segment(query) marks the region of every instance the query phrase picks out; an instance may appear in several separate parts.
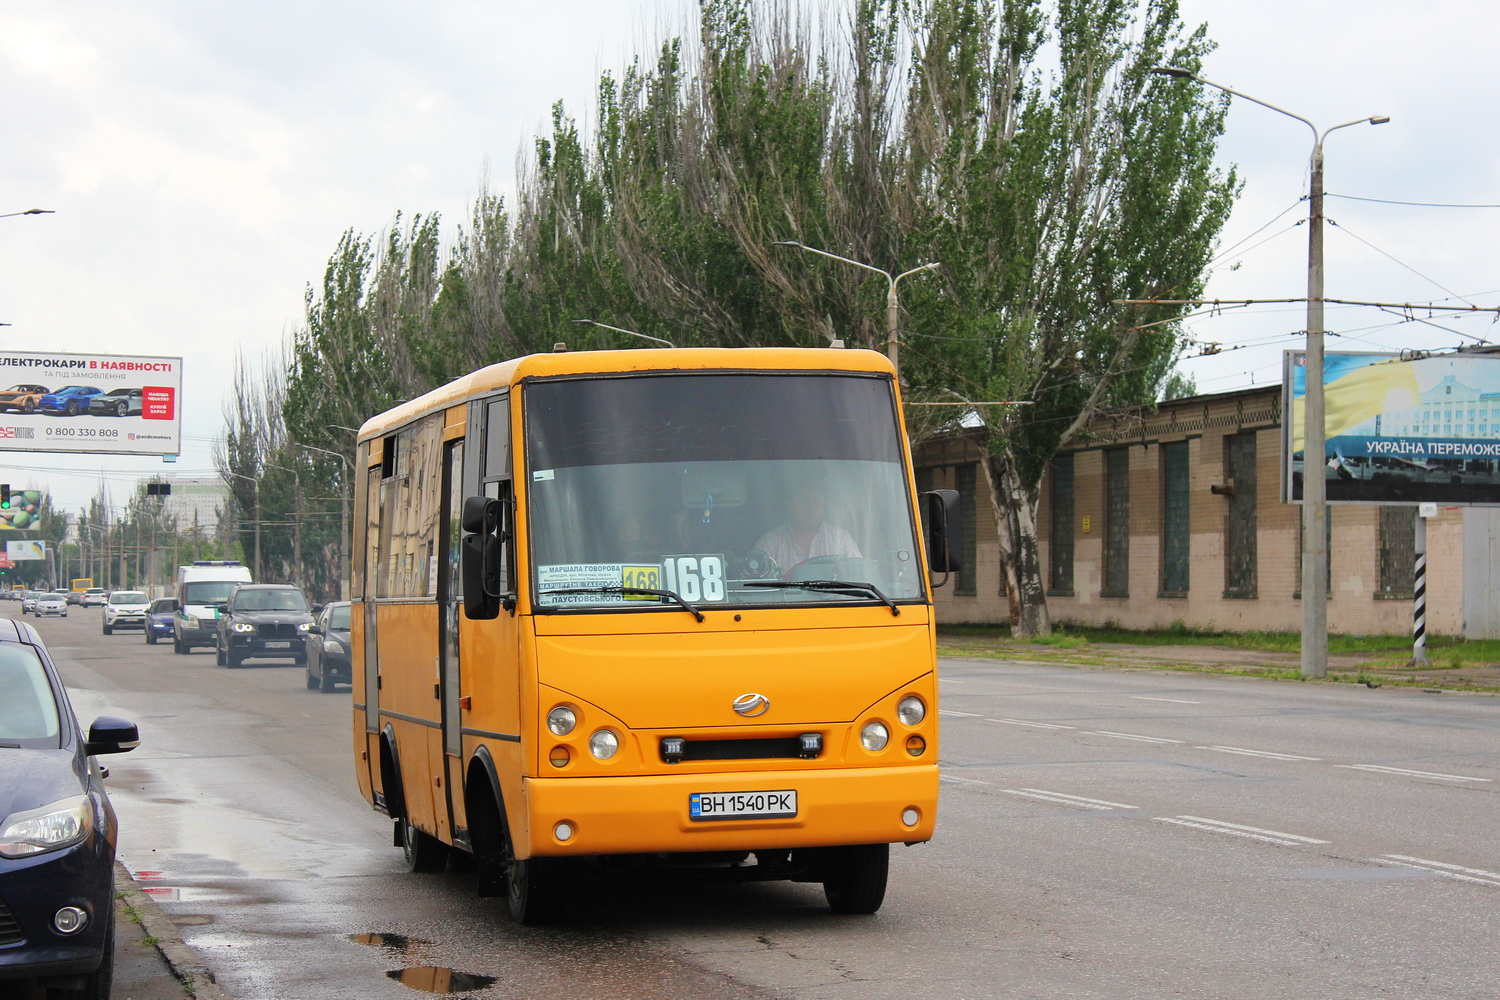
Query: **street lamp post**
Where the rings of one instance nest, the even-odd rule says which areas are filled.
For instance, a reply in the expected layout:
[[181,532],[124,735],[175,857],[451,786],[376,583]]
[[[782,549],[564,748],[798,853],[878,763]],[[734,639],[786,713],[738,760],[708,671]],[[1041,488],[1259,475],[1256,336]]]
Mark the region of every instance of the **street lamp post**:
[[348,490],[352,488],[350,465],[347,458],[340,453],[295,442],[290,442],[296,447],[334,457],[344,465],[344,483],[340,490],[341,518],[340,551],[340,594],[342,600],[348,600],[350,581],[348,554],[350,541],[349,536],[349,523]]
[[[1310,678],[1326,677],[1328,634],[1327,623],[1328,569],[1325,461],[1326,447],[1323,374],[1324,366],[1323,166],[1325,137],[1335,130],[1363,123],[1377,125],[1389,122],[1389,116],[1369,116],[1336,125],[1321,131],[1308,119],[1180,67],[1157,67],[1153,73],[1193,81],[1258,104],[1308,125],[1314,140],[1310,159],[1308,259],[1303,448],[1302,573],[1301,590],[1302,602],[1301,674]],[[1293,420],[1294,414],[1284,414],[1282,419]]]
[[50,210],[34,208],[27,210],[0,214],[0,218],[46,214],[55,214],[55,210]]
[[881,268],[806,245],[796,241],[776,241],[771,245],[792,247],[839,261],[883,275],[888,281],[886,328],[887,332],[887,356],[899,374],[899,304],[896,285],[904,278],[920,272],[941,267],[940,262],[930,262],[895,275]]

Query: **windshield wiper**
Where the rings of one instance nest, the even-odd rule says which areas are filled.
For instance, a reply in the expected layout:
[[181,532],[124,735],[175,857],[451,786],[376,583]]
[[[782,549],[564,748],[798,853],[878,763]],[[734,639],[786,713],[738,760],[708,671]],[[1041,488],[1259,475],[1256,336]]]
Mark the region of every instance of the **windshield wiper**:
[[799,588],[818,592],[841,593],[849,595],[865,594],[872,595],[891,609],[893,616],[900,616],[900,611],[897,605],[872,584],[863,582],[828,580],[810,580],[806,581],[741,581],[745,587]]
[[705,616],[695,606],[689,603],[674,591],[664,589],[646,588],[631,586],[603,586],[599,587],[554,589],[539,591],[539,595],[588,594],[604,594],[611,593],[652,595],[673,600],[683,608],[692,613],[699,622],[705,621]]
[[5,742],[0,742],[0,749],[21,749],[21,743]]

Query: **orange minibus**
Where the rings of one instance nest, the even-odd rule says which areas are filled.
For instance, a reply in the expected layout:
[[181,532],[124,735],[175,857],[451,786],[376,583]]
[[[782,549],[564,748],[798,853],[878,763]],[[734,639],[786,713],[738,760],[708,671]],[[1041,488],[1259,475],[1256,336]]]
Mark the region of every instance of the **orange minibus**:
[[452,850],[472,855],[480,894],[507,897],[512,918],[526,924],[548,919],[588,875],[628,879],[675,875],[820,883],[834,912],[873,913],[885,898],[890,846],[931,839],[938,796],[938,726],[934,615],[929,574],[957,569],[958,496],[950,490],[916,494],[895,372],[883,355],[864,350],[751,348],[558,352],[521,357],[476,371],[367,421],[358,431],[352,613],[353,737],[359,786],[373,807],[394,819],[394,839],[414,871],[441,869]]

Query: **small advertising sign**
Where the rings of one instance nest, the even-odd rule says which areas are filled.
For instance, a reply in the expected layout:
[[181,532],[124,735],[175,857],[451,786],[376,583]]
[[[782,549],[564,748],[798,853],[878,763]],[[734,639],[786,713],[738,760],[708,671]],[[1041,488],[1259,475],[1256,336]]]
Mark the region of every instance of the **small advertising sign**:
[[41,540],[12,540],[5,543],[7,557],[12,563],[20,561],[37,560],[44,560],[46,556],[46,542]]
[[182,359],[169,357],[60,354],[23,351],[0,351],[0,450],[47,452],[162,455],[179,453],[181,436]]

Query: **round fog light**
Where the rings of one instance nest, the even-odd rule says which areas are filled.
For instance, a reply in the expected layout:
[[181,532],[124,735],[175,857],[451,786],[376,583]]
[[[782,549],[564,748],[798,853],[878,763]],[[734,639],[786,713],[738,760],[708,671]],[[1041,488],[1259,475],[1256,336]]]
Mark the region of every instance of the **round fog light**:
[[570,823],[564,822],[558,822],[554,828],[554,834],[557,840],[561,842],[567,842],[573,837],[574,831],[573,827]]
[[88,913],[79,907],[67,906],[58,910],[54,916],[53,923],[58,933],[65,935],[75,934],[83,929],[88,923]]
[[920,819],[920,811],[914,807],[908,807],[901,813],[901,821],[905,826],[910,827],[917,825]]
[[905,746],[908,753],[912,756],[920,756],[925,750],[925,740],[919,735],[912,735],[906,741]]
[[549,752],[549,761],[553,766],[558,768],[565,767],[570,761],[571,755],[569,749],[564,746],[556,746]]

